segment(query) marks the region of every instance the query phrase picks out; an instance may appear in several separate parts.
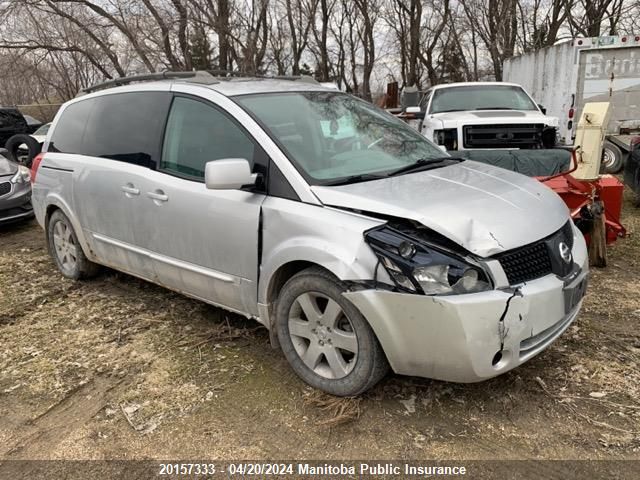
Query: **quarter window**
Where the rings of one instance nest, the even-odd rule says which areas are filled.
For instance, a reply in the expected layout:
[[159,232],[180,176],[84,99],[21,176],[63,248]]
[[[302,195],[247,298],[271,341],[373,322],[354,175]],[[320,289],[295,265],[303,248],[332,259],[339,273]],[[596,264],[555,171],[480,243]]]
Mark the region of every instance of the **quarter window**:
[[161,165],[161,169],[190,177],[203,178],[206,163],[210,161],[228,158],[245,158],[253,168],[255,145],[253,140],[235,123],[223,112],[204,102],[182,97],[176,97],[173,102],[166,128]]
[[83,100],[69,105],[65,108],[56,124],[50,143],[49,150],[54,152],[83,154],[82,143],[84,133],[94,101],[90,100]]

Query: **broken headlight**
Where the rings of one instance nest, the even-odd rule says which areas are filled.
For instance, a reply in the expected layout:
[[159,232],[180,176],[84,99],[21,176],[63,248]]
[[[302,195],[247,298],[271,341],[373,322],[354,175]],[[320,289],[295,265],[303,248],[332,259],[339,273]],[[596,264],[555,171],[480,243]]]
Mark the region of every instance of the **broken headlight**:
[[10,179],[11,183],[18,184],[25,184],[29,183],[31,178],[30,174],[30,170],[26,167],[22,165],[18,165],[18,170],[14,176]]
[[445,146],[447,150],[458,150],[457,128],[450,128],[448,129],[434,130],[433,140],[438,145]]
[[488,290],[492,288],[491,283],[488,276],[480,266],[472,264],[461,256],[442,248],[428,244],[390,226],[386,225],[365,232],[365,239],[379,258],[380,262],[394,282],[398,289],[411,292],[419,292],[428,295],[441,295],[470,293]]

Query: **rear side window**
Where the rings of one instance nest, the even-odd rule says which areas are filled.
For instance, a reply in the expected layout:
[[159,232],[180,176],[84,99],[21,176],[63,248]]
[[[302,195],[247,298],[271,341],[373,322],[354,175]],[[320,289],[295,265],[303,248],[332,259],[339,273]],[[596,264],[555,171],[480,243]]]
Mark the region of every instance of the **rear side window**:
[[243,158],[249,161],[252,166],[256,149],[254,142],[241,128],[224,113],[211,105],[204,102],[182,97],[176,97],[172,105],[166,128],[161,169],[183,175],[199,178],[204,178],[205,164],[210,161],[227,158]]
[[154,166],[159,159],[164,123],[171,98],[169,92],[133,92],[131,93],[105,95],[94,99],[94,103],[84,136],[83,143],[83,154],[91,156],[112,159],[149,167]]
[[74,153],[83,154],[82,141],[84,132],[94,101],[95,100],[91,99],[77,102],[67,106],[62,113],[56,124],[49,146],[49,151],[65,153]]
[[78,102],[68,106],[57,123],[52,136],[50,150],[65,153],[73,153],[122,161],[139,165],[153,167],[159,161],[164,123],[171,98],[169,92],[134,92],[119,94],[110,94]]

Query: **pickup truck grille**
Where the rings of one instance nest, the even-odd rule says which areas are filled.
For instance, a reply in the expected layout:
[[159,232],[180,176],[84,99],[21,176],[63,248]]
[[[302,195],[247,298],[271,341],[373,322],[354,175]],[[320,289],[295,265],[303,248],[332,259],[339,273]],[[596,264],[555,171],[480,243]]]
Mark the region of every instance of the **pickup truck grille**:
[[542,133],[544,126],[543,124],[494,124],[490,125],[471,125],[463,126],[463,144],[465,148],[534,148],[541,145]]
[[0,183],[0,196],[3,196],[11,192],[12,187],[10,182],[2,182],[4,183]]
[[566,243],[569,248],[573,249],[573,235],[572,224],[569,220],[561,229],[548,237],[537,242],[499,254],[494,257],[499,261],[506,275],[510,285],[514,285],[545,276],[552,273],[562,276],[566,275],[572,266],[566,265],[559,257],[557,245],[561,242]]

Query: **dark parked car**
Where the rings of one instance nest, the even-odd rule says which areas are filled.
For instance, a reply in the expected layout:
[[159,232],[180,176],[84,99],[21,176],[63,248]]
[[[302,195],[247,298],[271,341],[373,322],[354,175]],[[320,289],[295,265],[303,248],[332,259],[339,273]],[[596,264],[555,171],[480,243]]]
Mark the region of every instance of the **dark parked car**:
[[634,191],[634,204],[636,207],[640,207],[640,136],[634,138],[631,143],[631,152],[625,164],[624,176],[624,180],[627,186],[628,186]]
[[27,123],[28,127],[28,134],[32,134],[37,130],[43,125],[43,122],[29,115],[24,115],[24,117]]
[[17,134],[25,134],[29,133],[29,130],[27,122],[19,110],[14,107],[0,107],[0,148],[3,148],[9,138]]
[[6,158],[3,154],[2,148],[0,151],[0,225],[33,217],[33,210],[31,204],[31,196],[30,173],[29,169]]

